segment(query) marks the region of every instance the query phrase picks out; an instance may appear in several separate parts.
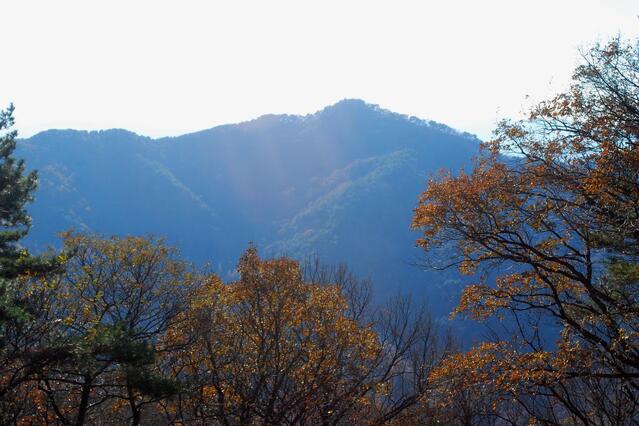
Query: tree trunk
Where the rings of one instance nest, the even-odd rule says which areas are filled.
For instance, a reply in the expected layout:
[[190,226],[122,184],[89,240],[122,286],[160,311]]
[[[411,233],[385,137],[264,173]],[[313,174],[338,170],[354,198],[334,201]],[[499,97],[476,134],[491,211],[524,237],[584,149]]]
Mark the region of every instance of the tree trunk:
[[91,391],[92,377],[89,375],[84,375],[84,379],[80,403],[78,410],[78,414],[76,420],[76,426],[82,426],[84,425],[88,408],[90,392]]

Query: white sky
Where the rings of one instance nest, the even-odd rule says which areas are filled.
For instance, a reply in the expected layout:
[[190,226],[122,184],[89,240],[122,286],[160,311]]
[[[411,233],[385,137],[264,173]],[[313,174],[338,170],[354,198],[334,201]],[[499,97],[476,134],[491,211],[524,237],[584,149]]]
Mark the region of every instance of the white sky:
[[628,38],[639,36],[639,3],[635,0],[468,0],[412,1],[398,0],[244,1],[76,0],[0,0],[2,47],[0,51],[0,107],[15,102],[17,127],[23,137],[48,128],[100,129],[118,127],[151,136],[174,135],[254,118],[264,113],[310,113],[344,98],[360,98],[393,111],[435,120],[487,138],[498,117],[517,115],[527,103],[526,95],[537,101],[566,87],[577,57],[577,48],[619,33]]

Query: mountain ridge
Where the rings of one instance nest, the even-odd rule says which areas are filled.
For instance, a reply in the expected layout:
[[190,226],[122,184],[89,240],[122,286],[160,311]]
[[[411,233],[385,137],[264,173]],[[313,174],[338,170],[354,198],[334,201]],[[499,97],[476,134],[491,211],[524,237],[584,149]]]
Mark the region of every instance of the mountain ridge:
[[166,136],[152,137],[123,128],[110,128],[89,130],[85,129],[61,128],[53,128],[40,131],[27,138],[20,138],[20,140],[35,139],[53,134],[72,132],[90,136],[94,134],[100,135],[105,134],[120,133],[147,139],[151,141],[158,141],[176,139],[187,136],[194,136],[212,131],[238,126],[249,126],[255,123],[261,123],[267,121],[302,121],[316,118],[324,113],[343,112],[345,108],[358,108],[367,109],[383,115],[387,114],[407,121],[417,125],[432,126],[451,133],[466,137],[470,139],[479,140],[476,135],[463,131],[454,128],[442,123],[408,114],[398,113],[382,107],[378,104],[368,102],[358,98],[344,98],[315,112],[306,114],[278,114],[268,113],[260,115],[254,118],[234,123],[226,123],[203,129],[172,136]]
[[185,135],[154,139],[121,129],[97,131],[53,130],[19,140],[18,155],[25,158],[28,168],[40,170],[40,186],[31,209],[34,225],[26,243],[36,250],[56,242],[54,233],[70,228],[101,234],[162,234],[188,258],[199,264],[209,261],[222,277],[233,276],[236,259],[251,241],[267,255],[285,254],[300,258],[315,252],[330,263],[346,262],[357,274],[371,278],[379,298],[384,298],[401,291],[429,299],[437,316],[447,315],[457,296],[454,284],[462,279],[454,272],[435,273],[407,266],[422,254],[413,244],[417,236],[409,228],[413,209],[429,175],[444,167],[454,170],[470,165],[481,141],[471,135],[440,124],[394,113],[360,100],[344,100],[307,116],[268,115],[239,124],[228,124]]

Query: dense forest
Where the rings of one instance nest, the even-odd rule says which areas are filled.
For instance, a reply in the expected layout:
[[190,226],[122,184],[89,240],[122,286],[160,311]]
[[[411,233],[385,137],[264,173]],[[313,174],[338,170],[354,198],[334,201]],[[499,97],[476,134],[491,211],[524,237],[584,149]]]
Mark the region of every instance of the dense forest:
[[[470,171],[450,170],[431,177],[413,210],[411,228],[420,234],[416,243],[435,268],[454,268],[469,277],[453,314],[490,325],[491,333],[469,348],[459,342],[455,328],[433,319],[425,307],[402,295],[375,302],[370,283],[344,266],[333,266],[313,256],[263,257],[255,245],[248,245],[237,261],[235,277],[227,278],[187,260],[160,237],[104,236],[73,230],[62,232],[63,247],[33,254],[22,245],[32,223],[27,211],[38,182],[36,172],[27,172],[25,162],[15,155],[17,143],[12,105],[0,114],[0,423],[11,425],[199,425],[274,424],[521,425],[639,425],[639,67],[639,43],[616,39],[585,50],[568,90],[533,107],[525,120],[502,122],[482,148]],[[430,255],[443,249],[447,257]]]

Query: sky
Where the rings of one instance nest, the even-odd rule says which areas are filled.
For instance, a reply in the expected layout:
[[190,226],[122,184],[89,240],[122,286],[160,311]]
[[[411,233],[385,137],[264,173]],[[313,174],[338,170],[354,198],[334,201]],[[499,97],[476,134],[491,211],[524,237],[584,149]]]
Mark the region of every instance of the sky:
[[639,36],[639,3],[635,0],[466,0],[415,1],[405,0],[326,0],[316,1],[294,0],[179,0],[55,0],[0,0],[2,47],[0,51],[0,107],[15,103],[16,127],[23,138],[49,128],[101,129],[122,128],[153,137],[176,135],[247,120],[269,113],[309,114],[345,98],[359,98],[392,111],[437,121],[487,139],[499,118],[517,117],[530,105],[566,88],[581,48],[617,35],[631,39]]

